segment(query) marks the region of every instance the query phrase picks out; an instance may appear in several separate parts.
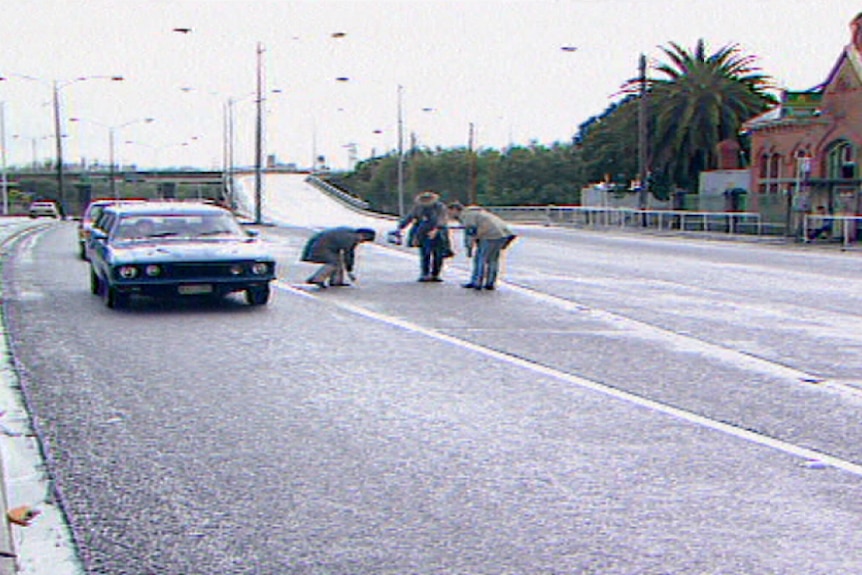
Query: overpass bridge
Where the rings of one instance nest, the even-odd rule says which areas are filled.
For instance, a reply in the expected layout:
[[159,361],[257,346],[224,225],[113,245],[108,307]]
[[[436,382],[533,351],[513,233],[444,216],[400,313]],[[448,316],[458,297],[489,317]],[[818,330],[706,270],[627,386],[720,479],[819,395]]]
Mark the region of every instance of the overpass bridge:
[[[80,215],[91,199],[101,197],[111,197],[115,194],[121,197],[171,198],[197,198],[219,200],[225,199],[229,179],[235,180],[253,176],[255,170],[246,168],[236,169],[229,173],[217,170],[118,170],[113,173],[106,170],[86,170],[71,168],[63,171],[64,193],[62,199],[58,191],[56,170],[16,170],[7,172],[7,187],[11,214],[24,214],[33,199],[46,199],[58,201],[63,205],[67,215]],[[288,172],[282,169],[266,168],[264,174],[289,174],[307,176],[307,172]]]

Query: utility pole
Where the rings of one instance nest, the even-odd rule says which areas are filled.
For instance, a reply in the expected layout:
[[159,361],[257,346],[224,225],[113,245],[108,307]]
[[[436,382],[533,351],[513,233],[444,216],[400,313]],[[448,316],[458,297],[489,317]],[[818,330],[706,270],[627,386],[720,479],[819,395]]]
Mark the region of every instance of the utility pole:
[[57,171],[58,195],[61,216],[65,217],[66,210],[65,207],[64,184],[63,161],[63,152],[60,116],[59,88],[56,79],[53,83],[53,105],[55,134]]
[[117,192],[116,181],[115,156],[115,127],[109,127],[109,168],[110,186],[111,194],[114,199],[120,198]]
[[638,113],[638,176],[640,181],[639,198],[639,209],[644,210],[647,208],[647,200],[648,188],[647,184],[648,176],[648,158],[647,149],[648,145],[647,134],[647,100],[648,96],[646,70],[646,58],[644,54],[641,54],[639,64],[639,77],[640,93]]
[[398,198],[399,218],[404,218],[404,161],[403,138],[403,121],[402,98],[403,86],[399,85],[398,88],[398,148],[398,170],[397,174],[398,182]]
[[258,41],[257,50],[257,112],[255,138],[255,224],[262,224],[262,179],[263,157],[263,89],[262,57],[264,50],[262,44]]
[[474,150],[474,142],[475,130],[474,123],[469,123],[468,148],[468,203],[474,206],[477,202],[476,177],[476,160]]

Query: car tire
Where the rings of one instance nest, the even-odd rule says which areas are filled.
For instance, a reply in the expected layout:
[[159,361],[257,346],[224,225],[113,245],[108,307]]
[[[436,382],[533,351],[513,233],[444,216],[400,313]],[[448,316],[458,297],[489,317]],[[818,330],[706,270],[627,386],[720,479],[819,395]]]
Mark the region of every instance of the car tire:
[[104,293],[104,298],[106,306],[111,309],[122,309],[128,307],[129,295],[118,291],[117,289],[105,283],[103,287]]
[[261,287],[249,288],[245,291],[247,304],[255,306],[265,305],[269,302],[271,290],[268,284]]
[[99,295],[101,290],[101,282],[98,276],[95,271],[91,267],[90,274],[90,285],[91,293],[95,295]]

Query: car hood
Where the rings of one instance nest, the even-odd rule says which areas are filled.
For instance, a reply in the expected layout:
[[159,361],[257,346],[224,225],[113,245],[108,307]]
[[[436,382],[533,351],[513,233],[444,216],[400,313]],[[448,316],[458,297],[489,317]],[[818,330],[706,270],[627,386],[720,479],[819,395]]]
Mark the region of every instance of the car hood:
[[200,261],[218,261],[242,259],[267,260],[274,260],[259,240],[225,239],[186,240],[177,239],[166,241],[129,241],[112,244],[113,259],[118,262],[135,261],[177,261],[181,260]]

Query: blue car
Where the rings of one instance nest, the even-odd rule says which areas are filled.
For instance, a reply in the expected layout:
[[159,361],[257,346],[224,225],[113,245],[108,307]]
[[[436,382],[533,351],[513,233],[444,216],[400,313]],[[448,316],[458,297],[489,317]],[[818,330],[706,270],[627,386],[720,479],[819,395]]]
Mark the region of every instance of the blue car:
[[249,305],[264,305],[270,300],[270,283],[275,277],[275,261],[252,230],[246,231],[230,211],[214,205],[197,202],[159,202],[120,203],[106,206],[91,230],[88,247],[92,293],[101,296],[109,308],[125,308],[133,295],[164,298],[221,297],[234,292],[243,292]]

